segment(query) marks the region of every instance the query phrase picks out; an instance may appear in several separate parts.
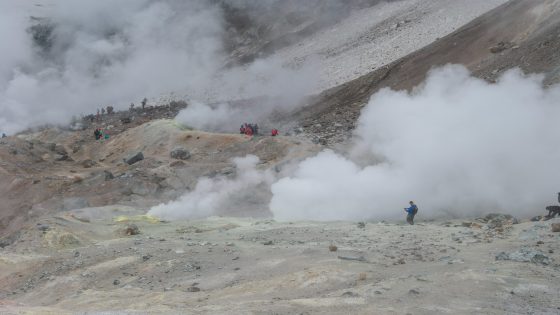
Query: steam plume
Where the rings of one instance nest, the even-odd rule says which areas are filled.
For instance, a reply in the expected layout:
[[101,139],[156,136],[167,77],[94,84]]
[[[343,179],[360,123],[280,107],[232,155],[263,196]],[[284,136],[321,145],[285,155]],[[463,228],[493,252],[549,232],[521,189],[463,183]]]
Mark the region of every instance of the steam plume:
[[431,73],[425,83],[410,93],[385,89],[374,95],[363,111],[355,135],[358,140],[347,157],[327,150],[301,163],[296,172],[272,185],[273,197],[269,206],[276,219],[283,220],[304,219],[327,220],[391,219],[403,217],[403,209],[409,200],[417,201],[421,217],[465,217],[493,211],[502,211],[517,215],[529,215],[543,211],[544,206],[555,202],[559,175],[560,147],[555,144],[560,135],[560,126],[556,120],[560,115],[560,86],[543,89],[540,76],[525,76],[518,70],[509,71],[494,85],[471,76],[463,66],[446,66]]

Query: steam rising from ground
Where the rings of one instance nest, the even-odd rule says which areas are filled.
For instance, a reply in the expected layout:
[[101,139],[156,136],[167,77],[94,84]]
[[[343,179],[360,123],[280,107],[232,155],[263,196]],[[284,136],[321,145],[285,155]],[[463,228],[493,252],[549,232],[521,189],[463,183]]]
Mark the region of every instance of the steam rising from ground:
[[[300,68],[290,68],[278,61],[258,60],[247,66],[223,72],[228,56],[223,40],[228,36],[223,8],[217,1],[133,0],[114,1],[104,0],[43,0],[38,6],[30,0],[16,1],[0,1],[0,34],[3,49],[0,58],[0,132],[15,133],[26,128],[48,123],[67,123],[73,115],[95,113],[98,108],[110,105],[123,108],[132,102],[141,100],[144,96],[153,97],[172,92],[185,93],[191,98],[219,97],[229,99],[267,95],[275,87],[294,97],[303,94],[301,81],[293,79],[299,77],[309,82]],[[209,91],[219,91],[218,95],[205,95]],[[252,1],[244,1],[243,6],[251,6]]]
[[560,147],[556,144],[560,136],[560,103],[560,86],[543,89],[539,76],[525,76],[516,70],[507,72],[495,85],[472,77],[462,66],[448,66],[431,73],[424,85],[409,93],[385,89],[374,95],[362,113],[356,133],[357,141],[348,157],[327,150],[302,162],[292,176],[284,178],[272,185],[273,196],[270,206],[275,218],[282,220],[309,219],[320,220],[394,219],[405,216],[403,209],[409,200],[417,201],[422,217],[452,216],[461,217],[495,211],[501,211],[518,215],[528,215],[544,211],[544,206],[555,202],[560,174]]
[[222,176],[215,178],[201,178],[193,191],[187,193],[177,200],[165,204],[161,204],[152,208],[148,214],[167,219],[196,218],[201,218],[241,210],[245,207],[250,206],[252,200],[262,186],[267,188],[272,184],[273,176],[271,172],[267,171],[260,171],[255,168],[259,161],[258,157],[251,155],[241,158],[236,158],[232,160],[236,167],[238,176],[232,180]]
[[[284,66],[280,60],[273,58],[260,59],[245,67],[240,67],[228,70],[217,80],[221,83],[216,91],[220,94],[234,98],[229,101],[210,105],[197,101],[190,102],[189,106],[181,111],[175,119],[180,123],[198,129],[209,131],[228,132],[235,131],[243,122],[263,122],[274,112],[282,112],[291,110],[298,106],[302,106],[302,102],[305,98],[315,87],[317,73],[316,63],[311,59],[299,67],[295,68]],[[234,106],[231,101],[241,101],[242,105]],[[220,99],[224,99],[224,96],[216,96]]]

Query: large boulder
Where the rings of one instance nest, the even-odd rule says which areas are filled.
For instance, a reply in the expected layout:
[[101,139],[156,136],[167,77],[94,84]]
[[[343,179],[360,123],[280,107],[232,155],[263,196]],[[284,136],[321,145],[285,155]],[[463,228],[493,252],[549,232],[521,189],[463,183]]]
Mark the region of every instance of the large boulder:
[[170,154],[171,158],[182,160],[186,160],[190,158],[191,156],[190,152],[186,149],[182,147],[175,147],[171,152]]
[[553,232],[560,232],[560,223],[555,223],[551,224],[552,233]]
[[133,154],[129,157],[125,159],[125,162],[130,165],[134,164],[144,159],[144,156],[142,152],[138,152],[134,154]]

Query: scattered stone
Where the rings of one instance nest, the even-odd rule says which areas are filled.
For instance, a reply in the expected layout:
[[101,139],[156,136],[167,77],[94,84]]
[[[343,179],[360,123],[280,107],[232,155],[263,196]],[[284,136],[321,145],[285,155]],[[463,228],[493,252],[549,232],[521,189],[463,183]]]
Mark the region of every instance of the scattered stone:
[[340,296],[345,297],[359,297],[360,295],[356,293],[349,291],[345,292]]
[[81,162],[82,167],[86,168],[90,168],[96,166],[97,164],[96,162],[90,159],[87,159]]
[[539,216],[541,215],[533,217],[530,219],[530,221],[535,222],[541,221],[543,218],[543,216]]
[[170,167],[180,167],[185,166],[185,163],[182,161],[177,160],[179,161],[174,161],[170,163]]
[[113,285],[119,285],[120,283],[121,282],[117,279],[113,281]]
[[104,171],[105,181],[109,181],[113,179],[114,179],[114,175],[109,171],[106,170]]
[[364,229],[366,225],[366,223],[364,222],[358,222],[357,225],[358,228]]
[[494,54],[499,53],[514,46],[515,45],[509,42],[502,42],[504,41],[500,42],[496,45],[489,48],[490,52]]
[[129,224],[125,229],[125,235],[129,236],[136,235],[140,234],[140,231],[137,225],[133,224]]
[[152,256],[152,255],[147,254],[149,255],[144,255],[142,256],[142,260],[145,262],[149,260]]
[[72,159],[67,155],[57,154],[54,156],[54,160],[57,161],[72,161]]
[[481,221],[487,224],[489,228],[493,229],[501,227],[505,225],[510,225],[520,223],[518,219],[508,214],[492,213],[490,213],[480,220]]
[[128,124],[131,123],[131,118],[129,117],[124,117],[119,120],[124,124]]
[[560,232],[560,223],[553,223],[552,225],[551,223],[551,228],[552,232]]
[[138,152],[128,157],[130,158],[125,159],[125,164],[126,162],[129,166],[130,165],[134,164],[144,159],[144,156],[142,152]]
[[45,224],[42,224],[38,223],[37,226],[37,228],[41,231],[45,232],[49,230],[50,228],[50,226]]
[[507,260],[519,262],[531,262],[536,264],[547,265],[551,264],[551,259],[545,255],[540,251],[527,248],[521,248],[520,250],[510,253],[502,252],[495,256],[495,260]]
[[419,295],[420,293],[420,292],[414,289],[410,289],[408,293],[410,294]]
[[331,244],[329,247],[329,251],[333,252],[337,251],[338,247],[337,249],[337,246]]
[[338,259],[344,260],[355,261],[366,262],[366,259],[362,256],[357,257],[345,256],[338,256]]
[[201,268],[201,266],[194,264],[186,264],[184,270],[187,272],[191,272],[196,270],[200,270]]
[[271,240],[269,241],[267,241],[262,244],[264,245],[273,245],[273,241]]
[[177,159],[180,160],[186,160],[190,158],[191,156],[190,152],[184,148],[182,147],[177,147],[173,149],[170,154],[171,158]]
[[200,290],[201,289],[195,286],[192,286],[186,289],[188,290],[186,291],[191,292],[199,292]]
[[63,210],[71,210],[87,208],[91,205],[89,203],[85,198],[77,197],[72,197],[68,198],[63,199]]

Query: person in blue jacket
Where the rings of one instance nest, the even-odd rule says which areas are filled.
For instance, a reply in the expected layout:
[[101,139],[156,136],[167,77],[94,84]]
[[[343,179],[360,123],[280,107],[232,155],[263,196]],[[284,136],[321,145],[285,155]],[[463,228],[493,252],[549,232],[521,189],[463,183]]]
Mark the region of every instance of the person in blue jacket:
[[413,201],[409,201],[410,207],[404,209],[407,213],[407,217],[406,219],[409,224],[412,225],[414,224],[413,219],[414,221],[414,216],[416,215],[418,211],[418,207],[415,205]]

